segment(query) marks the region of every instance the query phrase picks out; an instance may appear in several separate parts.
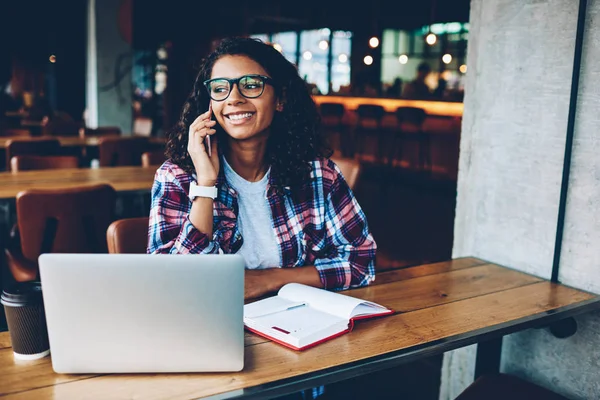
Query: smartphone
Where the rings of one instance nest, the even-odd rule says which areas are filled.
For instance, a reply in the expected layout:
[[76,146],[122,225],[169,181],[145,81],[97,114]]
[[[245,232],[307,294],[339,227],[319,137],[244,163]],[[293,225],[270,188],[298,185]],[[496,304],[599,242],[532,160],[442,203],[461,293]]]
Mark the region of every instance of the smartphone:
[[[207,149],[206,150],[209,157],[212,157],[211,144],[211,139],[210,135],[207,135],[206,137],[205,144],[207,147]],[[212,106],[210,102],[209,103],[209,120],[211,120],[212,108]]]

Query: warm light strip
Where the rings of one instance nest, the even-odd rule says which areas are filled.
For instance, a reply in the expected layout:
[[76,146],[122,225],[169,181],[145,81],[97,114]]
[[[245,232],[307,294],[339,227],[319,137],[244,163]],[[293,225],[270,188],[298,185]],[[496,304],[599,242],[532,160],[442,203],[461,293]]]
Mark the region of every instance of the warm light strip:
[[453,116],[458,117],[462,116],[464,105],[460,102],[450,102],[434,101],[384,98],[359,97],[339,96],[324,96],[314,95],[313,98],[317,104],[324,102],[342,103],[347,110],[355,110],[360,104],[367,104],[382,105],[387,112],[395,112],[398,107],[406,106],[423,108],[429,115]]

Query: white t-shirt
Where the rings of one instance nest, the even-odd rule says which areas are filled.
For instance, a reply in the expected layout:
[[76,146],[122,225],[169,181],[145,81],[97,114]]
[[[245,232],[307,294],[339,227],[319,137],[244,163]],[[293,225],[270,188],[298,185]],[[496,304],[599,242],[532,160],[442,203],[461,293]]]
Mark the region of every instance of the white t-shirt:
[[236,173],[223,157],[224,171],[225,177],[228,183],[238,194],[237,198],[239,207],[238,220],[238,228],[243,238],[243,243],[237,254],[243,255],[247,269],[258,269],[281,267],[281,260],[279,248],[272,225],[272,215],[266,194],[270,173],[270,167],[262,179],[256,182],[249,182]]

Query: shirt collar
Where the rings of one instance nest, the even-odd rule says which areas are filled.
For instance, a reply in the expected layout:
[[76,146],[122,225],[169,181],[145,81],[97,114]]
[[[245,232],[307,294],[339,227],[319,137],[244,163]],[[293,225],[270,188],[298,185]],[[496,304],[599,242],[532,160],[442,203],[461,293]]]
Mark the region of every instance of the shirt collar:
[[[225,156],[221,155],[221,165],[217,179],[216,185],[219,190],[224,190],[228,192],[232,195],[237,197],[237,193],[228,183],[225,177],[224,168],[224,157]],[[277,179],[274,175],[272,166],[271,171],[267,185],[267,197],[270,197],[276,194],[276,187]],[[284,189],[284,193],[288,196],[291,192],[291,188],[287,185]]]

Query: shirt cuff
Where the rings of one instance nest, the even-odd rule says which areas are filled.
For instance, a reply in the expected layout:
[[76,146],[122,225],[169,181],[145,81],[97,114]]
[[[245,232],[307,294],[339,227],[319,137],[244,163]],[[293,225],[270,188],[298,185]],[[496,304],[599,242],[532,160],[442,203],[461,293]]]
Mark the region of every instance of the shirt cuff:
[[314,264],[320,276],[320,278],[324,288],[329,290],[333,289],[338,290],[344,290],[350,288],[351,278],[351,267],[349,262],[338,258],[331,259],[325,258],[315,260]]
[[178,239],[175,243],[179,254],[215,254],[219,253],[220,247],[217,240],[214,240],[219,236],[215,233],[213,236],[213,240],[210,240],[208,235],[199,231],[192,223],[188,216],[185,220]]

